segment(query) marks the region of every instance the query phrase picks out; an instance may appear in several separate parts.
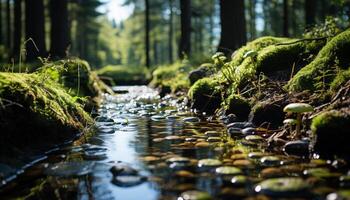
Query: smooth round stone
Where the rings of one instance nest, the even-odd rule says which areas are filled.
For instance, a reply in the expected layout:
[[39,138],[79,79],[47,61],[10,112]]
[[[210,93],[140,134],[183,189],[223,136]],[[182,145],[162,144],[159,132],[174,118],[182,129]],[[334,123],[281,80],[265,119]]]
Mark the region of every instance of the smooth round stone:
[[265,140],[260,136],[256,135],[249,135],[245,137],[245,140],[257,143],[257,142],[261,142]]
[[165,110],[165,113],[168,114],[173,114],[177,112],[176,110]]
[[167,116],[166,119],[171,120],[175,120],[179,118],[178,116],[174,115],[169,115],[171,116]]
[[199,122],[201,120],[197,117],[187,117],[183,119],[184,122],[193,123]]
[[233,161],[233,165],[238,167],[249,168],[253,167],[253,163],[252,162],[248,160],[243,159],[241,160],[237,160]]
[[209,137],[207,140],[207,142],[221,142],[222,141],[221,137]]
[[173,157],[168,159],[165,161],[168,163],[190,163],[190,159],[185,157]]
[[242,129],[242,134],[245,135],[255,135],[257,132],[255,128],[249,127],[247,128]]
[[304,140],[298,140],[296,141],[291,141],[286,143],[283,149],[286,154],[291,155],[301,156],[305,156],[309,155],[309,142]]
[[220,137],[221,135],[221,133],[216,131],[207,131],[203,134],[206,135],[208,137]]
[[101,133],[107,134],[111,134],[115,133],[115,130],[111,128],[106,128],[104,129],[99,129],[98,132]]
[[179,200],[210,200],[212,199],[210,195],[206,192],[199,191],[193,190],[189,191],[187,191],[182,193],[178,199]]
[[216,168],[215,172],[220,175],[237,175],[242,174],[242,173],[241,169],[237,168],[238,167],[227,166],[224,166]]
[[339,178],[340,184],[340,186],[343,187],[349,188],[350,186],[350,175],[344,175],[346,176],[342,176]]
[[275,156],[264,156],[266,157],[262,157],[260,160],[261,163],[265,166],[275,166],[280,165],[281,161],[281,159],[279,157]]
[[99,117],[95,118],[95,121],[98,122],[114,122],[114,120],[110,118],[104,117]]
[[180,171],[176,171],[175,174],[176,177],[185,178],[191,178],[195,177],[195,173],[194,175],[192,172],[184,170],[178,170]]
[[167,136],[166,135],[165,140],[171,140],[172,141],[177,140],[181,140],[183,139],[179,136],[171,135],[172,136]]
[[262,194],[269,196],[276,197],[288,197],[303,196],[307,195],[307,192],[310,187],[308,183],[302,179],[300,178],[292,177],[289,177],[285,178],[274,178],[263,181],[256,186],[255,189],[256,192]]
[[248,157],[252,159],[259,159],[267,155],[266,153],[260,152],[252,152],[248,154]]
[[230,136],[231,137],[235,137],[243,135],[242,134],[241,130],[243,129],[237,128],[231,127],[233,128],[229,128],[227,131],[227,132]]
[[73,177],[86,175],[90,173],[91,172],[94,165],[94,162],[88,162],[82,161],[84,162],[64,162],[51,165],[45,170],[45,174],[50,175],[48,176],[68,177]]
[[123,176],[138,175],[138,171],[135,169],[125,164],[118,164],[114,165],[114,166],[110,168],[111,173],[115,176]]
[[312,168],[310,169],[304,170],[304,175],[311,176],[318,178],[334,178],[339,177],[342,175],[338,173],[333,173],[327,168]]
[[134,175],[127,175],[125,176],[116,176],[112,179],[112,183],[120,187],[131,187],[139,185],[146,181],[147,179],[146,177]]
[[162,142],[166,139],[164,138],[155,138],[151,141],[156,142]]
[[238,128],[243,129],[249,127],[253,127],[253,124],[249,122],[234,122],[232,123],[227,125],[227,128]]
[[260,174],[262,178],[272,178],[281,177],[285,175],[284,171],[283,170],[279,168],[275,168],[271,167],[272,168],[266,168],[261,171]]
[[242,175],[237,175],[239,176],[235,176],[231,179],[231,183],[235,186],[243,186],[247,184],[248,182],[248,178],[246,176]]
[[160,160],[160,158],[155,156],[144,156],[146,157],[142,157],[141,160],[143,160],[145,162],[156,162]]
[[196,142],[197,140],[197,138],[185,138],[185,141],[188,142]]
[[165,119],[165,116],[161,115],[155,115],[150,118],[155,121],[160,121]]
[[199,142],[195,144],[195,147],[200,148],[206,148],[210,146],[210,143],[203,141],[201,142]]
[[107,156],[105,152],[97,151],[85,151],[83,155],[84,159],[87,160],[103,160],[107,159]]
[[216,167],[221,165],[223,163],[219,160],[215,159],[202,159],[198,161],[198,166],[201,167]]
[[342,190],[335,192],[328,195],[327,196],[327,200],[349,200],[350,198],[350,190]]

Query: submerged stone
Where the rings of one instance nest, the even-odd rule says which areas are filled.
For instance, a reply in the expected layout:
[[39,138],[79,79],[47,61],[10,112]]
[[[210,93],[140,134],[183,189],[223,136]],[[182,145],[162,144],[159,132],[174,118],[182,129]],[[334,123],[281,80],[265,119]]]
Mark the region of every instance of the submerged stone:
[[206,135],[208,137],[220,137],[221,135],[221,133],[217,131],[207,131],[203,134]]
[[198,166],[201,167],[216,167],[221,165],[223,163],[219,160],[215,159],[202,159],[198,161]]
[[266,157],[262,157],[260,160],[261,164],[265,166],[276,166],[281,164],[281,159],[279,157],[275,156],[264,156]]
[[273,197],[294,197],[307,196],[310,185],[305,181],[301,178],[292,177],[289,177],[285,178],[274,178],[266,180],[260,183],[255,187],[255,191],[258,193]]
[[199,122],[201,120],[197,117],[187,117],[183,119],[184,122],[193,123]]
[[231,180],[231,183],[235,186],[242,186],[246,185],[249,181],[247,177],[243,175],[236,175],[238,176],[234,176]]
[[122,163],[118,164],[117,164],[110,168],[111,173],[115,176],[123,176],[138,175],[138,171],[135,169],[131,167],[126,164]]
[[237,137],[242,135],[242,129],[240,128],[231,127],[230,129],[229,127],[227,131],[231,138],[232,137]]
[[242,173],[241,169],[237,168],[238,167],[227,166],[224,166],[216,168],[215,172],[220,175],[237,175],[242,174]]
[[86,162],[82,161],[84,162],[64,162],[50,165],[44,172],[48,175],[50,176],[67,177],[74,177],[86,175],[90,173],[91,172],[94,165],[94,162]]
[[212,199],[210,195],[206,192],[199,191],[193,190],[189,191],[187,191],[182,193],[178,199],[179,200],[210,200]]
[[283,148],[283,150],[286,154],[291,155],[301,156],[305,156],[309,155],[309,142],[304,140],[296,140],[298,141],[293,141],[287,142]]

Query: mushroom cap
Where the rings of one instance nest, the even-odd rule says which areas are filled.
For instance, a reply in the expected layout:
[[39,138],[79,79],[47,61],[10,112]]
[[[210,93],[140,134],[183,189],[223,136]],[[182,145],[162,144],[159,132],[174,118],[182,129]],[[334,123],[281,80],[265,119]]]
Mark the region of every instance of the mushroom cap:
[[288,124],[293,125],[297,123],[297,120],[295,119],[285,119],[283,122],[283,124]]
[[310,105],[305,103],[291,103],[284,107],[283,111],[285,112],[298,113],[311,112],[315,109]]
[[226,55],[222,52],[217,52],[212,56],[212,60],[214,60],[222,56],[224,56]]

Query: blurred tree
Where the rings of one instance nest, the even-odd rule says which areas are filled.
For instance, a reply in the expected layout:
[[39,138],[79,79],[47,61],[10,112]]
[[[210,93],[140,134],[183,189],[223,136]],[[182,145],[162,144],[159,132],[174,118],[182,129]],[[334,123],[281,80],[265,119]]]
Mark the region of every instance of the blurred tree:
[[14,31],[13,44],[13,48],[12,57],[16,60],[18,60],[21,52],[21,48],[22,30],[22,0],[14,0]]
[[3,44],[4,40],[3,39],[3,29],[4,31],[3,26],[3,2],[4,1],[0,0],[0,44]]
[[169,10],[169,29],[168,46],[168,55],[169,63],[173,63],[173,36],[174,32],[173,23],[173,8],[174,10],[173,0],[168,0]]
[[150,9],[149,0],[145,0],[145,49],[146,63],[146,67],[149,68],[150,66]]
[[69,48],[70,38],[69,30],[70,30],[68,18],[68,0],[50,0],[50,6],[49,4],[50,9],[51,27],[50,38],[51,44],[50,53],[51,55],[54,59],[59,58],[64,58],[67,54],[67,49]]
[[179,56],[182,60],[183,59],[185,55],[190,57],[191,51],[191,4],[191,0],[180,0],[181,20],[181,37],[179,47]]
[[218,49],[218,51],[223,52],[227,55],[231,54],[238,48],[245,44],[247,40],[246,37],[246,23],[244,11],[244,0],[234,0],[236,1],[228,0],[220,0],[220,8],[221,30],[221,37]]
[[7,0],[6,3],[6,45],[9,52],[11,52],[12,35],[11,18],[11,9],[10,0]]
[[307,28],[315,24],[316,17],[316,13],[317,1],[315,0],[305,0],[305,20],[306,26]]
[[289,17],[289,1],[287,0],[283,0],[283,36],[288,37],[289,37],[289,20],[290,22]]
[[26,0],[25,3],[25,18],[26,20],[25,25],[26,35],[26,39],[32,38],[33,42],[31,41],[26,42],[26,60],[29,61],[33,61],[39,56],[43,57],[46,56],[45,30],[44,25],[44,7],[43,0]]

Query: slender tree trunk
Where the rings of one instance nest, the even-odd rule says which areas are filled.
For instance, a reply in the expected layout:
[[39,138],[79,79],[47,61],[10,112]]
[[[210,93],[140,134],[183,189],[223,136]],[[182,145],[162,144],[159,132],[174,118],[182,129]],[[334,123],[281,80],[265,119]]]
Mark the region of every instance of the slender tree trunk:
[[55,58],[63,58],[68,55],[67,54],[67,50],[69,45],[70,39],[68,15],[68,0],[51,0],[50,3],[50,7],[51,29],[51,35],[50,33],[51,39],[51,47],[50,52],[52,57]]
[[288,37],[289,37],[289,10],[288,8],[289,4],[288,6],[289,1],[287,0],[283,0],[283,36]]
[[227,55],[231,54],[237,49],[246,43],[247,39],[246,32],[246,24],[244,10],[244,0],[220,0],[220,8],[221,30],[221,37],[218,49],[218,51],[225,53]]
[[253,40],[256,36],[256,10],[255,12],[256,6],[256,0],[250,0],[250,6],[249,10],[250,20],[249,24],[250,30],[250,40]]
[[3,2],[4,1],[0,0],[0,44],[3,44],[4,40],[3,39]]
[[12,54],[16,61],[17,60],[19,59],[19,57],[21,49],[22,30],[22,8],[21,3],[22,5],[22,0],[14,0],[14,28],[13,47],[13,54]]
[[183,59],[186,56],[190,56],[191,50],[191,0],[180,0],[181,20],[181,36],[179,48],[179,58]]
[[169,8],[170,12],[169,17],[169,34],[168,43],[169,63],[173,63],[173,31],[174,33],[173,26],[173,0],[169,0]]
[[316,14],[316,12],[317,0],[305,0],[305,18],[306,26],[307,28],[315,24]]
[[11,38],[12,34],[11,19],[11,15],[10,0],[7,0],[6,5],[6,36],[7,40],[6,45],[9,51],[10,53],[11,51],[11,44],[12,40]]
[[149,68],[150,68],[150,9],[149,0],[145,0],[145,49],[146,63],[146,67]]
[[26,22],[25,26],[26,32],[26,39],[27,39],[31,38],[34,42],[35,44],[29,40],[26,44],[26,49],[27,55],[26,57],[27,61],[33,61],[39,56],[43,57],[46,56],[45,32],[45,30],[44,25],[45,27],[44,18],[44,7],[43,0],[26,0],[25,11],[25,15]]

